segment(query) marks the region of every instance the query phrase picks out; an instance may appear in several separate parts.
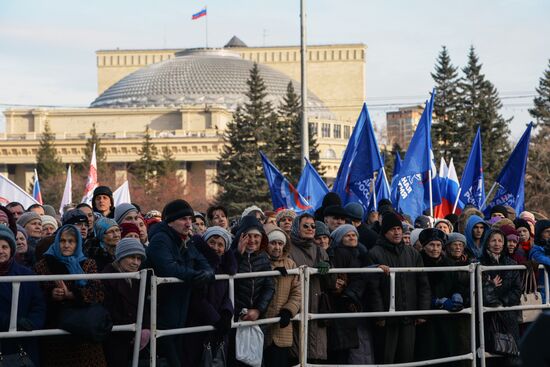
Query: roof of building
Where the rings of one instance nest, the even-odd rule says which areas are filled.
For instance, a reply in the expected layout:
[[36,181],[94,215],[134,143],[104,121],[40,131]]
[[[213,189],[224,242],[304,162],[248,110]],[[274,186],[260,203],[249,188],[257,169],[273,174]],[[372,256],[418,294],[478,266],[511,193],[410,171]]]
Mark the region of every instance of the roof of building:
[[[253,65],[252,61],[243,59],[236,53],[228,49],[188,49],[176,53],[176,57],[140,69],[130,74],[111,86],[92,102],[91,108],[125,108],[176,107],[187,105],[219,105],[233,111],[248,98],[244,95],[248,90],[247,80]],[[268,66],[259,64],[260,74],[266,84],[267,99],[277,106],[286,94],[288,84],[292,78]],[[330,119],[335,118],[319,98],[308,91],[308,111],[311,116]],[[292,79],[297,95],[300,91],[300,84]]]
[[237,47],[248,47],[241,39],[236,36],[233,36],[227,43],[224,47],[226,48]]

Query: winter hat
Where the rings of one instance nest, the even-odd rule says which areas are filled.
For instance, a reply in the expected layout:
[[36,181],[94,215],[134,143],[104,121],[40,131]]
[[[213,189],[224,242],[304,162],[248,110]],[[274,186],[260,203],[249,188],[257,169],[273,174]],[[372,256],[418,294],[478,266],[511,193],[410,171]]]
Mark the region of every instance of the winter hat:
[[262,209],[255,205],[252,205],[252,206],[245,208],[243,212],[242,213],[241,218],[249,215],[253,212],[257,211],[261,213],[263,217],[263,213]]
[[431,221],[429,217],[425,215],[419,215],[414,222],[414,227],[423,229],[432,227],[431,226]]
[[232,247],[237,248],[241,235],[247,233],[259,232],[262,236],[262,240],[260,248],[264,248],[267,244],[267,236],[263,227],[263,226],[260,222],[255,216],[247,215],[242,218],[237,229],[233,242]]
[[545,246],[545,243],[542,243],[542,239],[541,238],[542,233],[545,229],[550,228],[550,220],[544,219],[536,222],[535,227],[535,244],[543,246]]
[[85,213],[79,209],[72,209],[72,210],[65,212],[62,217],[62,221],[63,225],[69,224],[84,223],[88,224],[88,219]]
[[132,255],[140,255],[144,261],[146,259],[146,255],[144,247],[138,239],[132,238],[124,238],[120,240],[115,249],[115,258],[117,262],[121,260],[125,257]]
[[350,224],[343,224],[334,230],[331,234],[332,242],[335,246],[339,246],[341,243],[343,238],[347,233],[352,232],[354,232],[358,237],[358,232],[355,226],[354,226]]
[[419,240],[421,244],[424,248],[427,244],[433,241],[440,241],[441,245],[445,244],[447,240],[447,235],[442,231],[436,228],[426,228],[421,231],[419,235]]
[[511,220],[507,218],[500,218],[500,220],[499,220],[492,225],[492,228],[498,229],[505,225],[507,225],[515,228],[514,222]]
[[399,215],[395,213],[391,212],[387,212],[382,218],[382,220],[380,234],[384,235],[392,228],[397,227],[401,227],[402,229],[402,221]]
[[347,204],[344,208],[348,214],[347,217],[351,219],[352,220],[362,220],[364,215],[364,209],[362,205],[358,203],[352,202]]
[[17,232],[21,232],[24,235],[25,239],[28,239],[28,235],[25,229],[21,225],[17,225]]
[[159,220],[162,216],[161,212],[157,210],[149,210],[151,211],[147,212],[144,218],[146,219],[155,218],[159,218]]
[[169,223],[174,221],[183,217],[194,217],[194,212],[192,208],[188,202],[182,199],[176,199],[176,200],[169,202],[164,208],[162,213],[162,217],[164,222]]
[[408,223],[404,221],[402,222],[403,232],[405,234],[410,234],[414,228]]
[[277,212],[276,217],[276,223],[278,224],[280,221],[281,220],[286,217],[290,217],[292,220],[296,217],[296,213],[294,210],[290,209],[284,209]]
[[520,213],[519,218],[526,220],[528,222],[533,224],[533,225],[537,222],[533,213],[526,211],[524,211]]
[[114,216],[115,221],[120,224],[126,215],[130,213],[132,211],[138,212],[137,208],[133,205],[129,203],[123,203],[121,204],[120,204],[115,207]]
[[323,197],[322,206],[323,207],[325,208],[332,205],[341,205],[342,201],[340,197],[337,193],[333,192],[329,192]]
[[112,190],[107,186],[99,186],[94,190],[92,198],[92,203],[95,203],[95,198],[100,195],[105,195],[109,197],[110,197],[112,205],[114,205],[113,194]]
[[273,229],[272,231],[268,233],[268,242],[276,241],[280,241],[284,243],[286,246],[287,239],[287,235],[280,229]]
[[6,226],[0,226],[0,239],[7,241],[10,247],[11,252],[10,254],[10,258],[14,256],[16,251],[16,244],[14,235],[10,228]]
[[323,214],[324,217],[329,216],[331,216],[343,218],[347,218],[348,216],[348,212],[340,205],[332,205],[325,208]]
[[118,227],[118,223],[112,219],[110,218],[103,217],[95,221],[94,225],[94,229],[95,237],[101,242],[103,242],[103,238],[105,234],[110,228],[114,227]]
[[330,232],[326,224],[320,221],[316,221],[315,223],[316,225],[315,234],[315,238],[321,236],[325,236],[330,237]]
[[135,233],[139,236],[140,235],[140,231],[138,226],[136,224],[132,223],[121,223],[119,226],[121,230],[121,238],[124,238],[127,234],[131,233]]
[[223,228],[219,226],[213,226],[208,228],[207,228],[205,232],[203,233],[202,237],[204,241],[208,241],[209,238],[213,236],[219,236],[223,238],[225,243],[225,251],[229,250],[230,246],[231,246],[232,238],[231,234],[226,230]]
[[501,205],[496,205],[492,207],[490,213],[491,216],[496,213],[500,213],[501,214],[506,218],[508,218],[508,211],[505,206]]
[[528,221],[519,217],[521,218],[516,218],[514,221],[515,228],[518,229],[522,227],[527,229],[530,233],[531,229],[531,228]]
[[453,224],[447,219],[439,219],[435,222],[434,227],[435,228],[440,223],[444,223],[449,227],[449,231],[452,232],[453,232],[454,228]]
[[204,214],[198,211],[194,211],[194,218],[198,218],[202,219],[204,223],[206,223],[206,219]]
[[506,236],[507,240],[514,240],[515,242],[519,242],[519,238],[518,233],[515,228],[509,225],[504,225],[500,227],[500,229]]
[[47,215],[55,218],[56,214],[57,214],[56,211],[53,206],[45,204],[43,207],[46,216]]
[[58,229],[58,224],[57,220],[53,217],[49,215],[44,215],[40,218],[42,219],[42,224],[43,226],[48,225],[48,224],[53,226],[54,227],[54,231]]
[[410,239],[410,243],[413,247],[419,239],[419,235],[423,230],[424,229],[416,228],[415,229],[411,231]]
[[449,245],[454,242],[460,241],[461,242],[466,246],[467,241],[466,238],[463,234],[455,232],[453,232],[447,235],[447,240],[445,244],[445,245]]
[[42,220],[41,219],[41,216],[38,214],[34,212],[26,212],[22,214],[17,221],[17,225],[18,224],[24,227],[30,222],[33,220],[38,219]]

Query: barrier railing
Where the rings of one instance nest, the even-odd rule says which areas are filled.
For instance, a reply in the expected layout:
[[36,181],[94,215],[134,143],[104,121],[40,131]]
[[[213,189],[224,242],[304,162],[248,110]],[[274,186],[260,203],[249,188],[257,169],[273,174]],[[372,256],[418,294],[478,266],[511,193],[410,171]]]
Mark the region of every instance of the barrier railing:
[[[42,282],[64,280],[82,280],[131,279],[140,279],[137,317],[136,322],[132,324],[113,326],[112,332],[131,331],[135,332],[135,341],[140,340],[145,299],[147,274],[147,270],[141,270],[140,272],[126,273],[85,274],[51,275],[35,275],[13,276],[0,276],[0,283],[12,283],[12,290],[11,309],[9,327],[7,332],[0,332],[0,339],[5,338],[35,337],[65,335],[70,334],[66,331],[61,329],[44,329],[28,331],[17,331],[17,323],[19,296],[21,283],[30,282]],[[134,342],[132,361],[132,367],[138,367],[139,351],[139,342]]]
[[522,265],[496,266],[489,266],[477,265],[476,274],[477,272],[477,302],[479,306],[478,318],[479,338],[479,347],[477,351],[477,356],[479,357],[481,367],[486,367],[486,358],[499,357],[486,352],[485,339],[485,331],[484,327],[485,313],[501,312],[506,311],[515,311],[539,309],[550,309],[549,284],[549,278],[547,268],[541,265],[538,267],[544,271],[544,287],[546,294],[545,302],[538,305],[523,305],[511,306],[487,307],[483,305],[483,272],[492,271],[498,271],[529,270],[526,266]]

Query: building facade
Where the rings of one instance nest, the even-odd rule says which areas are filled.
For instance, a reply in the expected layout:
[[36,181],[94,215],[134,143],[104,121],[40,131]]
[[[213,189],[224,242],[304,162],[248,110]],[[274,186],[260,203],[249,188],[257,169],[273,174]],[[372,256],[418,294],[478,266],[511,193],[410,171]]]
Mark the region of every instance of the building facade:
[[391,111],[386,113],[387,125],[387,146],[392,147],[397,143],[402,150],[407,150],[410,140],[411,140],[423,111],[423,107],[419,105],[413,106],[399,108],[398,111]]

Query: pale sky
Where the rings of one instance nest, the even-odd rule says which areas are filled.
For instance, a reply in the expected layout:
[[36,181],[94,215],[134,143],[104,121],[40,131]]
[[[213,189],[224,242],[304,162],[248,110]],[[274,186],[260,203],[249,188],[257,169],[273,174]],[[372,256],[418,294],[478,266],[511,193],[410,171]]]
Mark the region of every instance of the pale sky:
[[[10,105],[88,106],[97,96],[97,81],[95,51],[101,49],[184,48],[205,46],[205,18],[193,22],[190,16],[207,4],[209,47],[221,47],[235,34],[250,46],[298,45],[300,40],[299,27],[299,0],[213,0],[209,1],[161,0],[98,0],[90,1],[48,0],[0,0],[0,109]],[[464,0],[459,2],[439,0],[353,0],[347,1],[307,0],[308,44],[359,43],[367,44],[366,81],[367,103],[374,121],[381,126],[385,123],[385,112],[405,103],[423,102],[434,85],[430,75],[442,45],[447,46],[454,64],[463,67],[468,50],[473,43],[483,65],[483,71],[499,90],[504,106],[501,111],[505,117],[514,117],[511,127],[514,141],[518,139],[530,118],[526,110],[531,106],[536,87],[550,58],[550,0]]]

